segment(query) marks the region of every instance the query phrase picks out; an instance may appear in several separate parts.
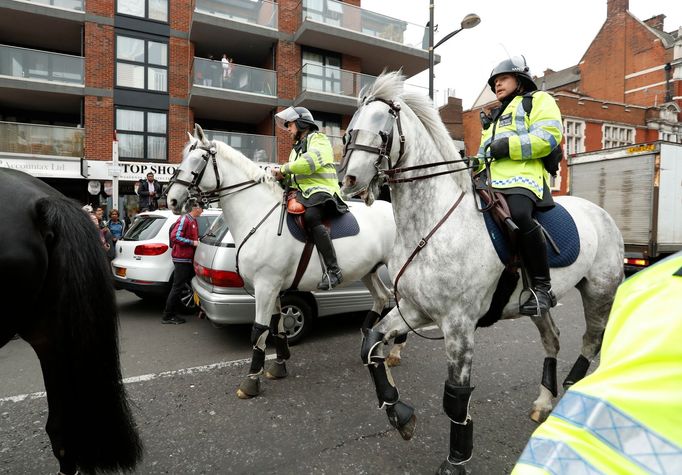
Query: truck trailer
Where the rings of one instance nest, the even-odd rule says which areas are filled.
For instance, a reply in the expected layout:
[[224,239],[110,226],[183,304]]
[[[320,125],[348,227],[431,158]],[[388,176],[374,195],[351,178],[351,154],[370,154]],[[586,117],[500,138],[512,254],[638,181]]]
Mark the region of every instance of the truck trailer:
[[613,217],[623,236],[625,247],[625,272],[630,274],[682,249],[682,144],[660,141],[576,154],[568,158],[570,194],[584,198],[602,207]]

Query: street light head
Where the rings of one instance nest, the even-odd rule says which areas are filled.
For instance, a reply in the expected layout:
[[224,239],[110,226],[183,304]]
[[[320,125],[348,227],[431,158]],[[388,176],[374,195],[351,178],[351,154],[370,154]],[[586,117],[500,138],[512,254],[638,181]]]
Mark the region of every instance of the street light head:
[[481,21],[480,17],[476,14],[472,13],[468,14],[462,19],[461,24],[461,28],[464,29],[469,29],[474,27],[478,25]]

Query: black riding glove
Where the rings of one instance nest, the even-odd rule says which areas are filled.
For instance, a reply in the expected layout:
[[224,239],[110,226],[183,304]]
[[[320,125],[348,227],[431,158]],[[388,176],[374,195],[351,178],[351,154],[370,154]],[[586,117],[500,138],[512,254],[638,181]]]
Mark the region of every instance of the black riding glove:
[[490,146],[490,153],[493,158],[505,158],[509,157],[509,139],[505,137],[505,138],[498,139],[493,141]]

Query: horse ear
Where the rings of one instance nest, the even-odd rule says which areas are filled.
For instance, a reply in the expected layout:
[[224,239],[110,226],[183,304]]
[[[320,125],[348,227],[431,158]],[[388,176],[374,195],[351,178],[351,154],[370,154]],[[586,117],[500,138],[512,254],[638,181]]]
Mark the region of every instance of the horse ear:
[[187,134],[189,138],[190,143],[193,143],[194,139],[195,139],[190,132],[187,132]]
[[203,130],[199,124],[195,124],[195,134],[198,140],[205,146],[210,146],[210,142],[207,138]]

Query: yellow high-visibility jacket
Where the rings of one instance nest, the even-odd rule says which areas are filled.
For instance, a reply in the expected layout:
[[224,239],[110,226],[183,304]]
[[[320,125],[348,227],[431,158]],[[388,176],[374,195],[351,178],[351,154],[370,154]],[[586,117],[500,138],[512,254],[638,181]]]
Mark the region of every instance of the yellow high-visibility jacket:
[[291,151],[288,163],[279,168],[283,175],[293,175],[293,185],[299,188],[305,198],[317,192],[326,192],[332,195],[340,195],[340,190],[337,173],[333,161],[333,152],[331,144],[325,134],[318,132],[312,132],[302,139],[307,141],[305,153],[299,154],[295,149]]
[[[546,156],[562,142],[563,132],[561,113],[553,97],[544,91],[538,91],[533,94],[531,113],[526,115],[522,102],[523,96],[519,95],[512,99],[493,124],[483,131],[477,157],[490,156],[488,145],[493,141],[505,137],[509,137],[509,157],[495,159],[490,166],[490,174],[493,188],[502,188],[522,187],[531,191],[541,199],[543,195],[543,182],[549,182],[549,174],[545,169],[541,158]],[[482,171],[484,166],[482,164],[476,172]],[[493,128],[495,133],[493,138]]]
[[547,474],[564,475],[579,473],[595,474],[682,474],[682,251],[669,258],[627,279],[618,290],[605,333],[600,364],[596,371],[571,387],[548,418],[533,434],[511,475]]

